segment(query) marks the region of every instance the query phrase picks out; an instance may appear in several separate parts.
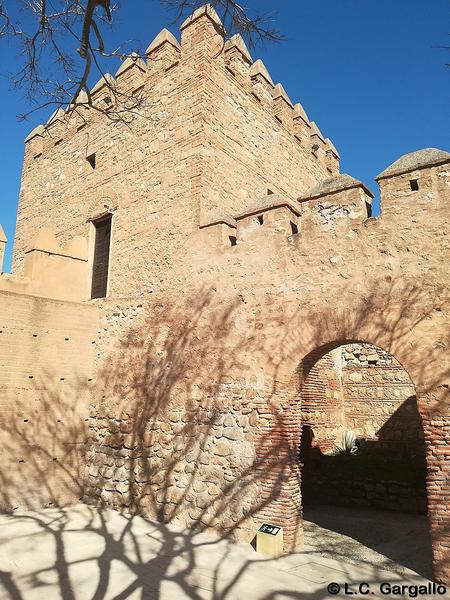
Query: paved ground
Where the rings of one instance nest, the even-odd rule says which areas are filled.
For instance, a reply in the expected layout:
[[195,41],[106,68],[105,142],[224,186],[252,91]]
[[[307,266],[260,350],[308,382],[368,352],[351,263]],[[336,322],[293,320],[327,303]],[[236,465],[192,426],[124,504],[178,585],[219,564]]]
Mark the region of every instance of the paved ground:
[[[323,600],[335,597],[326,592],[329,582],[349,583],[353,590],[360,581],[371,584],[372,598],[397,598],[410,596],[384,595],[378,590],[380,582],[412,585],[426,582],[421,577],[371,549],[364,550],[342,533],[333,535],[310,520],[307,524],[307,544],[302,552],[274,560],[260,558],[249,545],[236,544],[203,534],[197,534],[110,511],[99,511],[83,504],[63,510],[51,509],[0,517],[0,598],[12,600],[138,600],[185,600],[284,600],[300,598],[307,600]],[[312,515],[316,521],[330,515],[327,511],[321,515]]]
[[345,562],[376,564],[381,568],[395,571],[400,574],[407,574],[410,569],[427,578],[432,578],[432,559],[428,520],[426,516],[365,509],[320,506],[313,509],[304,509],[306,542],[316,550],[320,555],[331,558],[341,557]]

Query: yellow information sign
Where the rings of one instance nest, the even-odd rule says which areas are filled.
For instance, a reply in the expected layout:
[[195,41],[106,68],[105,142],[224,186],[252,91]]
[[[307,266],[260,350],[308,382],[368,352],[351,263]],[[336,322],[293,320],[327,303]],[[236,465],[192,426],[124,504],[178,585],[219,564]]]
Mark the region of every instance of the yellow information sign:
[[283,530],[281,527],[274,525],[265,523],[262,524],[257,533],[256,540],[256,551],[260,554],[270,557],[277,557],[283,555]]

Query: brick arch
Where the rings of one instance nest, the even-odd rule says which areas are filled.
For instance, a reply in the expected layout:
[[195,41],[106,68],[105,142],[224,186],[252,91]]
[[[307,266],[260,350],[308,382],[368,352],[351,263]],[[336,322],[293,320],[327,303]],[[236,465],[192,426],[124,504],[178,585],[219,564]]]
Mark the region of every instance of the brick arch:
[[[416,392],[418,409],[421,418],[426,450],[427,474],[427,500],[433,551],[433,566],[436,579],[443,582],[450,580],[450,511],[447,500],[450,483],[449,467],[450,449],[450,415],[447,386],[440,383],[431,384],[425,380],[415,381],[416,360],[409,345],[400,346],[399,356],[381,345],[379,335],[372,336],[342,337],[334,340],[327,340],[315,347],[310,348],[295,365],[290,361],[290,375],[278,380],[272,410],[272,426],[273,440],[276,445],[276,456],[262,466],[261,496],[267,508],[261,513],[261,519],[283,526],[285,534],[285,551],[291,551],[301,546],[303,540],[302,521],[301,476],[298,457],[302,419],[301,393],[306,377],[316,363],[331,351],[343,345],[355,343],[369,344],[387,352],[399,363],[408,376]],[[282,482],[277,487],[274,482],[278,478]]]
[[95,193],[93,198],[89,201],[88,206],[89,206],[88,213],[92,219],[93,215],[94,216],[105,212],[105,203],[112,207],[116,209],[119,205],[119,195],[116,190],[109,187],[102,187]]

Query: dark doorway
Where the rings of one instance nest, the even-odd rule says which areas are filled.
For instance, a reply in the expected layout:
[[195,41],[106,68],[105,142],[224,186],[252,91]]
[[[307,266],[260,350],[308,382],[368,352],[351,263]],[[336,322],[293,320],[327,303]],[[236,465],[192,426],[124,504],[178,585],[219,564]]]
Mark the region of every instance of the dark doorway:
[[[299,453],[302,475],[302,499],[304,520],[344,536],[385,555],[391,561],[403,561],[404,566],[418,571],[422,563],[421,574],[430,576],[431,548],[427,519],[426,472],[425,449],[421,419],[418,409],[414,386],[407,373],[396,359],[381,349],[367,344],[353,343],[338,346],[331,350],[313,353],[304,361],[301,393],[302,409],[302,429]],[[414,559],[408,548],[412,543],[421,548],[419,559]],[[368,528],[362,523],[374,521]],[[405,535],[403,546],[398,542]]]
[[93,222],[95,229],[95,243],[93,263],[92,276],[91,299],[106,297],[108,286],[109,260],[110,252],[112,215],[108,215]]

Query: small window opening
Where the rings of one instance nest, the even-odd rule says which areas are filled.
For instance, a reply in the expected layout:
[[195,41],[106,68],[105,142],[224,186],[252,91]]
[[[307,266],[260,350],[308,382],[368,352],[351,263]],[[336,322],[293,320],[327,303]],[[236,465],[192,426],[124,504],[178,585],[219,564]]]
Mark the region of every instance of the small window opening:
[[283,122],[281,117],[280,117],[277,115],[275,115],[275,120],[279,122],[280,123],[282,123]]
[[94,254],[92,274],[91,299],[107,297],[109,263],[111,232],[111,214],[107,216],[98,220],[93,223],[95,227],[95,239]]
[[419,186],[418,179],[412,179],[414,180],[410,180],[410,185],[411,191],[417,191],[419,190]]
[[112,104],[112,100],[110,96],[108,95],[106,95],[103,99],[104,103],[109,106],[110,105]]
[[290,221],[290,224],[292,235],[298,234],[298,226],[294,222]]
[[260,225],[263,225],[264,221],[264,219],[263,215],[258,215],[257,219]]
[[92,154],[86,157],[86,159],[92,168],[94,170],[96,167],[96,157],[95,153]]
[[271,189],[267,189],[267,195],[272,195],[274,193]]
[[237,240],[236,236],[229,236],[230,245],[232,246],[236,246],[237,242]]
[[366,202],[367,217],[370,218],[372,217],[372,207],[371,203]]

